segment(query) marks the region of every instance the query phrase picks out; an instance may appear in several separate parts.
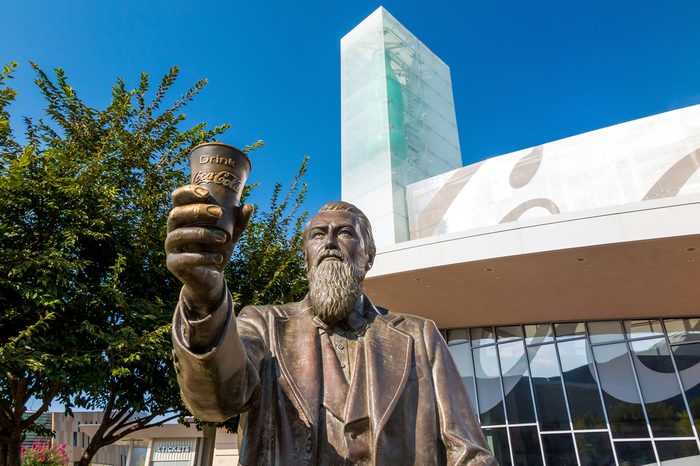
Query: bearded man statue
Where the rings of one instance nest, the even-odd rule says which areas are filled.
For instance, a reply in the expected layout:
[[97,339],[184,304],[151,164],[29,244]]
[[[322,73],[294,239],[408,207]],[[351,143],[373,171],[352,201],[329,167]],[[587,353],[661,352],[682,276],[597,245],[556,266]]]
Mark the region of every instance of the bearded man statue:
[[394,313],[374,305],[362,292],[363,279],[373,263],[376,252],[370,222],[358,208],[342,201],[325,204],[307,225],[304,234],[304,250],[310,291],[303,301],[276,306],[247,306],[236,317],[222,272],[253,211],[248,204],[240,208],[232,238],[211,227],[221,215],[220,207],[209,203],[209,193],[201,186],[186,186],[175,191],[166,240],[167,266],[184,285],[173,321],[174,363],[184,402],[193,414],[204,421],[222,422],[239,413],[239,462],[244,465],[495,465],[446,344],[432,320]]

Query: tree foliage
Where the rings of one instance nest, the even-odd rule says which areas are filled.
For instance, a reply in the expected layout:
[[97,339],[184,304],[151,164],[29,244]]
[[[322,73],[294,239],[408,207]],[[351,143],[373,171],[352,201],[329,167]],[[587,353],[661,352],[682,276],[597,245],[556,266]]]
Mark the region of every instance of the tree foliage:
[[241,309],[241,305],[278,304],[299,300],[305,295],[308,289],[302,252],[303,230],[308,213],[299,211],[307,191],[307,185],[302,182],[308,163],[308,156],[303,161],[298,173],[286,189],[278,182],[274,187],[269,209],[255,214],[237,245],[229,265],[225,270],[225,274],[237,312]]
[[[57,398],[70,409],[75,406],[106,412],[81,461],[85,465],[100,447],[114,442],[133,431],[162,423],[183,413],[170,358],[170,320],[180,286],[165,267],[163,247],[171,192],[188,181],[182,169],[192,146],[215,139],[229,128],[225,124],[209,129],[204,122],[184,129],[184,107],[206,86],[206,80],[199,81],[168,105],[179,71],[173,67],[153,90],[149,76],[142,73],[137,88],[129,89],[121,78],[113,86],[111,103],[104,109],[95,109],[81,100],[60,68],[53,78],[33,63],[37,85],[46,102],[46,119],[24,121],[26,143],[14,139],[7,107],[16,94],[7,84],[15,64],[5,67],[0,78],[0,375],[0,464],[18,465],[21,434],[33,428],[34,421]],[[298,298],[305,292],[300,243],[305,213],[298,212],[307,188],[301,183],[307,160],[286,192],[277,183],[270,208],[256,214],[233,257],[230,278],[237,300],[250,303]],[[26,414],[25,405],[31,397],[42,401],[38,411]]]

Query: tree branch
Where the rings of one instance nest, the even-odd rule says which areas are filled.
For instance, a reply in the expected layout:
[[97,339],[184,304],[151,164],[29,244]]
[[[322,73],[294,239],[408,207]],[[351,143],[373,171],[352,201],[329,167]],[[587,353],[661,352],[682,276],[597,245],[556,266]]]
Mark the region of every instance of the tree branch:
[[[119,440],[129,434],[142,429],[160,426],[161,425],[167,422],[178,418],[178,414],[174,414],[169,417],[167,417],[154,423],[150,422],[161,414],[151,414],[145,417],[135,420],[121,426],[117,427],[104,438],[109,440],[110,444]],[[117,432],[118,430],[123,428],[124,430]]]
[[27,427],[32,425],[43,413],[47,411],[53,399],[58,393],[63,385],[63,382],[56,382],[49,390],[43,400],[42,404],[38,410],[24,420],[23,425]]

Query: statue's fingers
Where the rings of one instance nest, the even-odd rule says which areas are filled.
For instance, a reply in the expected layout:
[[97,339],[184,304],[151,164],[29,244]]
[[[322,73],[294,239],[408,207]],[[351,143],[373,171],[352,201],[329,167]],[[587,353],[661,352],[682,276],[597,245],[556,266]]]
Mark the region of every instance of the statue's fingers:
[[189,184],[191,185],[183,186],[175,190],[172,194],[172,198],[174,206],[179,206],[196,203],[204,203],[209,198],[210,194],[208,190],[201,186]]
[[169,270],[178,272],[181,274],[199,267],[220,267],[224,260],[224,256],[219,253],[197,252],[195,253],[172,253],[167,255],[166,260],[166,264]]
[[168,219],[168,233],[183,226],[192,225],[205,225],[214,224],[222,215],[222,209],[218,206],[210,204],[191,204],[187,205],[175,207],[171,210]]
[[165,249],[168,252],[189,252],[188,247],[194,245],[199,245],[209,249],[215,248],[218,246],[223,246],[226,241],[227,236],[225,232],[216,228],[198,227],[181,227],[172,231],[166,236]]
[[237,217],[235,225],[232,236],[234,244],[239,238],[247,226],[254,211],[254,206],[251,204],[245,204],[238,209]]

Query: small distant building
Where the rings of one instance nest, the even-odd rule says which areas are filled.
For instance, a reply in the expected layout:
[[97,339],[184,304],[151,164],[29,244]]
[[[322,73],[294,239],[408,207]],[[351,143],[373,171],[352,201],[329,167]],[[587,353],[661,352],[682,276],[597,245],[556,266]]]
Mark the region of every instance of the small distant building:
[[[224,429],[198,431],[194,425],[188,427],[184,425],[172,423],[137,431],[114,444],[101,448],[95,455],[90,464],[94,466],[209,466],[238,466],[238,444],[237,435],[229,433]],[[36,422],[54,433],[53,438],[32,433],[28,433],[22,446],[29,449],[37,441],[50,441],[53,447],[65,446],[70,465],[76,465],[100,425],[103,416],[103,412],[74,412],[72,416],[61,412],[48,412],[41,415]]]
[[[37,440],[50,441],[55,448],[64,444],[69,460],[69,464],[77,464],[84,450],[88,445],[94,432],[104,416],[102,412],[74,412],[72,416],[61,412],[47,412],[40,416],[37,423],[54,432],[53,438],[30,433],[24,438],[23,447],[30,448]],[[110,445],[99,450],[92,460],[91,465],[110,466],[126,466],[127,462],[128,447],[123,445]]]
[[[123,466],[207,466],[211,464],[215,466],[237,466],[239,457],[237,435],[229,433],[224,429],[198,431],[193,425],[189,427],[181,424],[165,424],[160,426],[140,430],[123,438],[120,442],[119,448],[125,449]],[[88,434],[96,432],[97,426],[82,426],[83,431]]]

